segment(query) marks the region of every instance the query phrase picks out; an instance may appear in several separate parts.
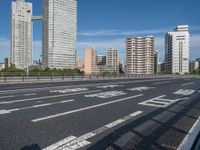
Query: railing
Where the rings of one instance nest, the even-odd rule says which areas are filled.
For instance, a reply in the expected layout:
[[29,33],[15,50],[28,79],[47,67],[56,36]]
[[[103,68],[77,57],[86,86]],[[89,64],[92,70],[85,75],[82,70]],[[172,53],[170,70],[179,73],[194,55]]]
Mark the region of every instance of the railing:
[[193,77],[197,77],[199,76],[189,75],[183,75],[185,76],[177,75],[142,75],[144,74],[136,75],[126,75],[122,74],[116,75],[69,75],[61,74],[63,75],[57,74],[45,74],[29,75],[29,76],[22,74],[1,74],[0,79],[0,83],[19,82],[38,82],[61,81],[66,81],[81,80],[97,80],[116,79],[135,79],[154,78],[184,78]]

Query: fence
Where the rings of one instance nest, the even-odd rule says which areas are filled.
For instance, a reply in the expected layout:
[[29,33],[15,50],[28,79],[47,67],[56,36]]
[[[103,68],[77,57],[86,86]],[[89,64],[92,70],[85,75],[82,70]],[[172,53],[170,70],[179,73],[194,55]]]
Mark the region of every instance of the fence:
[[100,79],[104,80],[109,79],[135,79],[154,78],[180,78],[196,77],[198,76],[186,75],[182,76],[180,75],[147,75],[143,74],[137,75],[126,75],[122,74],[116,75],[71,75],[73,76],[62,74],[63,75],[57,74],[47,74],[27,75],[29,76],[22,74],[1,74],[0,79],[0,83],[19,82],[43,82],[54,81],[62,81],[85,80],[96,80]]

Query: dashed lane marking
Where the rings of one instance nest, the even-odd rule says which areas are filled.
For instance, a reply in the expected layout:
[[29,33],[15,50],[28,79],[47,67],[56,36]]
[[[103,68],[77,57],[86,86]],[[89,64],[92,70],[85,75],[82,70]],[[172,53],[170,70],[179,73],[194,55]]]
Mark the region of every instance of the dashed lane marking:
[[61,113],[57,114],[44,117],[32,120],[32,122],[37,122],[46,120],[62,116],[74,113],[83,111],[95,108],[101,107],[107,105],[109,105],[115,103],[124,101],[135,98],[143,96],[143,94],[141,94],[133,96],[120,99],[107,102],[99,104],[86,107],[74,110]]
[[180,86],[185,86],[194,84],[194,82],[191,82],[183,84]]
[[0,110],[0,115],[8,114],[12,112],[17,111],[29,109],[42,107],[54,105],[58,104],[62,104],[70,102],[73,102],[75,100],[67,100],[63,101],[50,103],[47,103],[43,104],[30,106],[21,108],[18,108],[6,110]]
[[9,104],[22,102],[31,101],[39,100],[44,99],[50,98],[63,97],[67,96],[76,95],[90,93],[100,92],[102,90],[93,90],[95,91],[90,91],[75,93],[71,93],[60,95],[47,96],[43,97],[38,97],[26,99],[16,100],[10,101],[6,101],[0,102],[0,106],[2,104]]
[[24,94],[24,96],[34,96],[38,94],[36,93],[31,93],[27,94]]
[[154,85],[158,85],[162,84],[171,83],[173,81],[166,81],[162,82],[158,82],[154,83]]
[[127,90],[132,91],[140,91],[140,92],[148,90],[155,89],[157,87],[137,87],[135,88],[131,88]]
[[100,98],[104,98],[102,99],[108,98],[115,97],[127,94],[128,93],[126,93],[122,91],[107,91],[109,92],[105,92],[94,94],[85,95],[85,97],[90,97],[91,98],[95,97]]
[[98,86],[95,88],[100,88],[104,89],[111,88],[119,87],[123,87],[125,85],[105,85],[103,86]]
[[124,117],[124,118],[119,119],[106,125],[95,130],[85,134],[79,137],[71,136],[68,137],[56,143],[51,145],[51,146],[45,148],[42,150],[76,150],[85,147],[87,145],[91,144],[91,142],[87,141],[88,139],[93,137],[105,131],[114,127],[131,119],[143,113],[143,111],[138,111]]
[[76,92],[87,91],[90,89],[86,88],[75,88],[71,89],[63,89],[50,91],[50,92],[55,93],[67,93]]
[[9,96],[1,96],[0,99],[7,98],[11,98],[16,96],[11,95]]

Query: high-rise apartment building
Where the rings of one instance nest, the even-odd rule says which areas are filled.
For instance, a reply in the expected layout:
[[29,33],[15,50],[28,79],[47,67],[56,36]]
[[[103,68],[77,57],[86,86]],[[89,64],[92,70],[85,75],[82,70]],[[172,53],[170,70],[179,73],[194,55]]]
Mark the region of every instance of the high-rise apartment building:
[[55,68],[75,68],[76,62],[76,53],[77,31],[77,0],[43,0],[43,27],[42,48],[42,63],[44,67]]
[[155,51],[154,54],[154,74],[157,74],[158,72],[158,67],[159,59],[158,52]]
[[126,43],[126,73],[129,74],[154,74],[154,37],[152,36],[149,36],[145,37],[141,37],[131,38],[127,38]]
[[112,48],[111,48],[107,51],[106,56],[106,68],[107,68],[106,70],[110,72],[120,73],[119,72],[120,58],[119,50]]
[[12,2],[12,6],[11,25],[11,64],[13,64],[18,68],[22,69],[26,68],[31,65],[32,65],[32,22],[32,4],[30,3],[28,3],[23,0],[17,0],[16,2]]
[[168,32],[165,37],[165,51],[166,71],[173,74],[178,73],[180,74],[189,73],[189,62],[190,44],[190,35],[188,29],[188,25],[178,25],[174,31],[175,32]]
[[84,72],[86,75],[97,74],[97,70],[96,59],[97,54],[96,56],[96,50],[95,48],[91,48],[89,49],[85,49],[84,62]]

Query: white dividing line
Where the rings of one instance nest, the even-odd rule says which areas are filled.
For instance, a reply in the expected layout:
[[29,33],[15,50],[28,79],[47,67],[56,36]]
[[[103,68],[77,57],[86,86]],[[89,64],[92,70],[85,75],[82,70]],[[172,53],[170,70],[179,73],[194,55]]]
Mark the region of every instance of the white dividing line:
[[102,90],[93,90],[95,91],[90,91],[75,93],[66,94],[60,95],[55,95],[51,96],[39,97],[26,99],[18,100],[8,101],[0,102],[0,106],[2,104],[9,104],[22,102],[31,101],[44,99],[51,98],[61,97],[75,95],[83,94],[88,93],[100,92]]
[[199,117],[190,130],[183,140],[179,146],[177,150],[190,150],[192,148],[193,144],[199,133],[200,129],[200,117]]
[[87,140],[101,133],[118,125],[135,117],[143,113],[142,111],[138,111],[123,117],[125,118],[119,119],[117,120],[108,124],[93,131],[85,134],[79,137],[71,136],[68,137],[48,147],[43,149],[44,150],[76,150],[80,148],[82,148],[87,145],[91,144],[91,142],[85,140]]
[[173,81],[166,81],[162,82],[157,82],[153,84],[156,85],[164,84],[172,82]]
[[7,98],[11,98],[16,96],[11,95],[9,96],[4,96],[0,97],[0,99]]
[[54,105],[58,104],[62,104],[70,102],[73,102],[75,100],[66,100],[64,101],[56,102],[43,104],[30,106],[21,108],[18,108],[6,110],[0,110],[0,115],[8,114],[12,112],[17,111],[29,109],[42,107]]
[[27,94],[24,94],[24,96],[34,96],[38,94],[36,93],[31,93]]
[[194,82],[191,82],[183,84],[180,86],[185,86],[194,84]]
[[45,120],[54,118],[70,114],[83,111],[95,108],[100,107],[111,104],[115,103],[120,102],[134,98],[143,96],[143,94],[141,94],[133,96],[120,99],[107,102],[99,104],[86,107],[74,110],[61,113],[53,115],[52,115],[45,117],[40,118],[32,120],[32,122],[37,122]]

